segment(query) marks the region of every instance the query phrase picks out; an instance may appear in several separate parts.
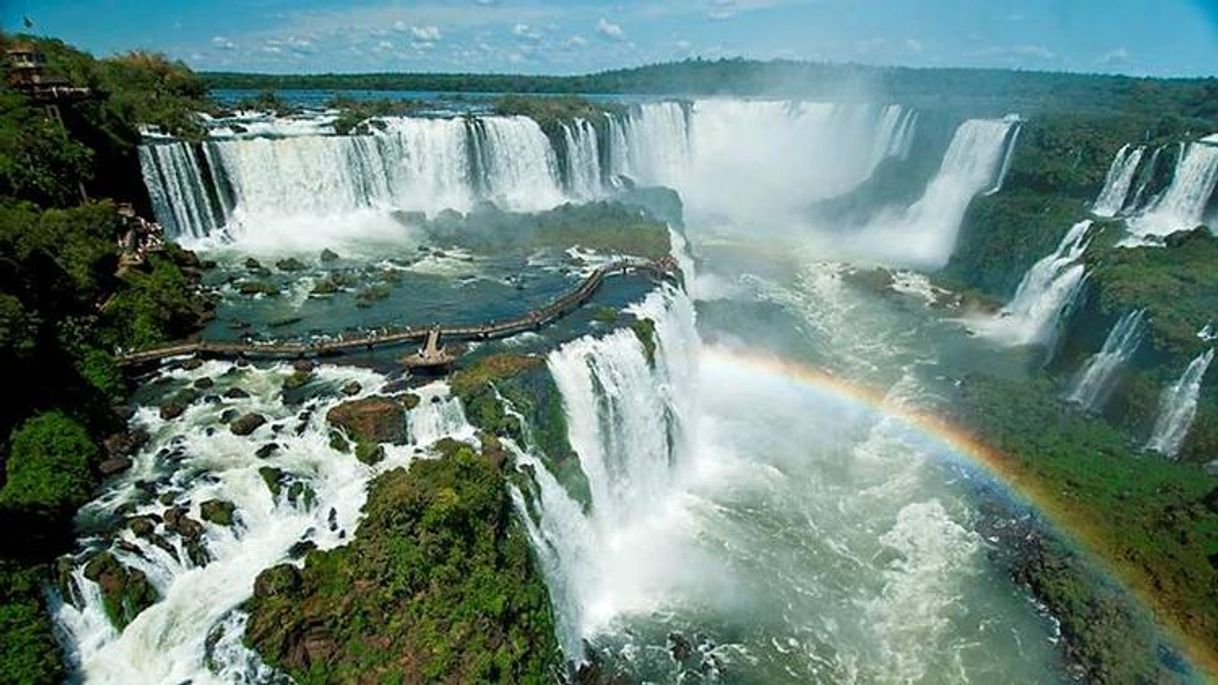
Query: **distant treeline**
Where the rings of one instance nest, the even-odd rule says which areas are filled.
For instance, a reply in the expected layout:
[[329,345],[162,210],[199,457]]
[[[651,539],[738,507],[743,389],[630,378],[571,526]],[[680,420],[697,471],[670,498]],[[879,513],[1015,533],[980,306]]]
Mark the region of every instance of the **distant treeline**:
[[202,76],[212,89],[331,90],[387,90],[556,94],[581,93],[830,97],[880,98],[917,103],[925,100],[957,102],[975,107],[978,102],[1020,106],[1023,113],[1045,108],[1099,111],[1112,110],[1150,114],[1166,111],[1193,118],[1218,118],[1218,79],[1156,79],[1119,76],[981,69],[880,67],[790,61],[720,60],[689,60],[575,76],[543,76],[500,74],[393,73],[279,75],[205,71]]

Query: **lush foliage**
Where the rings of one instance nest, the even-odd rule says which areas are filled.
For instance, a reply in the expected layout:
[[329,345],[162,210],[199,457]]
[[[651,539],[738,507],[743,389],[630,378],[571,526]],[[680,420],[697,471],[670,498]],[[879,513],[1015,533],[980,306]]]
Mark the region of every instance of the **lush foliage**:
[[412,682],[551,683],[558,654],[545,586],[533,567],[527,538],[514,517],[500,465],[466,445],[449,441],[441,444],[441,458],[416,460],[408,470],[393,470],[374,480],[356,537],[348,546],[309,554],[302,572],[288,566],[274,567],[259,576],[245,639],[271,664],[286,670],[298,683]]
[[[1139,589],[1160,615],[1168,617],[1200,644],[1218,642],[1218,569],[1211,561],[1218,552],[1218,488],[1212,478],[1200,477],[1195,467],[1158,458],[1148,458],[1134,451],[1123,434],[1102,420],[1084,417],[1062,404],[1055,385],[1047,381],[1019,381],[983,375],[966,377],[954,406],[956,418],[1004,456],[1001,467],[1011,481],[1025,484],[1037,493],[1037,504],[1085,535],[1085,541],[1103,558],[1114,563],[1124,581]],[[1154,665],[1154,641],[1145,634],[1129,631],[1128,622],[1100,618],[1125,611],[1117,604],[1094,597],[1094,585],[1078,579],[1078,571],[1053,563],[1036,582],[1077,637],[1092,667],[1109,669],[1115,676],[1103,682],[1142,682]]]
[[421,102],[412,100],[394,100],[390,99],[360,100],[344,97],[333,97],[326,103],[327,107],[339,110],[340,114],[333,124],[336,132],[343,136],[350,133],[368,133],[376,123],[368,120],[378,117],[403,116],[417,111],[425,105]]

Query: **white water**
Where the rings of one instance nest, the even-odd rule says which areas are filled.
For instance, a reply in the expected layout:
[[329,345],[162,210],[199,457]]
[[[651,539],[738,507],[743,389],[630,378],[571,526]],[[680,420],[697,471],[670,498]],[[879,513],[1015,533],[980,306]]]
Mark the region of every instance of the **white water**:
[[1014,156],[1017,143],[1022,127],[1022,123],[1016,123],[1015,127],[1010,136],[996,182],[992,188],[985,192],[985,196],[994,195],[1001,191]]
[[1178,381],[1165,391],[1161,400],[1160,412],[1145,448],[1170,457],[1175,457],[1184,443],[1196,413],[1198,400],[1203,379],[1215,355],[1214,351],[1211,347],[1192,360]]
[[961,222],[972,198],[986,188],[997,189],[1002,183],[995,178],[1001,175],[1005,159],[1013,148],[1015,136],[1009,134],[1017,120],[1009,118],[1000,120],[968,120],[958,127],[936,175],[931,181],[920,199],[903,211],[884,213],[853,239],[860,252],[889,263],[932,269],[942,267],[950,257],[955,246]]
[[1009,345],[1042,345],[1051,349],[1056,339],[1062,319],[1069,311],[1081,289],[1085,276],[1085,267],[1080,261],[1089,243],[1088,234],[1092,224],[1089,219],[1076,224],[1068,231],[1054,251],[1035,263],[1023,277],[1012,300],[994,317],[974,322],[974,328],[982,334]]
[[564,136],[568,185],[568,192],[574,197],[586,199],[596,197],[604,193],[604,189],[602,184],[600,154],[596,131],[591,122],[578,117],[569,125],[563,122],[562,127]]
[[1205,214],[1218,182],[1218,147],[1202,143],[1190,143],[1185,146],[1176,165],[1171,184],[1146,210],[1129,221],[1129,231],[1138,238],[1164,236],[1176,231],[1193,229],[1205,221]]
[[1122,315],[1110,331],[1100,350],[1089,358],[1077,379],[1067,398],[1089,410],[1099,410],[1107,398],[1119,368],[1131,359],[1141,342],[1143,336],[1142,325],[1145,310],[1137,309]]
[[218,201],[214,201],[204,180],[193,146],[183,143],[152,144],[138,147],[142,175],[157,219],[170,236],[203,237],[221,226],[227,214]]
[[1132,147],[1126,143],[1117,153],[1106,175],[1105,183],[1093,206],[1092,213],[1102,217],[1112,217],[1119,213],[1125,205],[1126,199],[1144,152],[1144,146]]
[[[369,478],[381,471],[406,465],[414,451],[444,434],[469,435],[468,425],[442,383],[419,389],[424,401],[408,414],[414,444],[387,448],[387,458],[374,468],[331,448],[324,416],[346,382],[356,380],[363,384],[362,396],[376,392],[385,380],[375,373],[348,367],[318,367],[314,383],[326,389],[323,397],[295,407],[282,404],[281,383],[293,370],[286,365],[264,370],[211,362],[193,371],[173,370],[164,375],[184,384],[205,376],[216,382],[206,393],[222,394],[228,387],[242,387],[251,397],[193,404],[178,420],[162,421],[154,407],[141,407],[133,422],[153,435],[149,445],[136,456],[133,468],[107,487],[106,494],[83,509],[83,517],[106,516],[124,504],[133,508],[132,515],[161,515],[169,506],[143,493],[138,482],[155,482],[156,496],[172,497],[172,505],[184,508],[191,519],[204,523],[203,541],[211,560],[197,566],[185,553],[184,541],[158,524],[156,531],[175,550],[173,554],[124,527],[118,535],[124,546],[103,538],[85,539],[74,576],[80,600],[59,605],[55,616],[71,647],[71,657],[84,681],[103,684],[158,683],[226,684],[236,682],[264,682],[271,672],[240,642],[246,616],[237,607],[252,595],[254,579],[261,570],[287,560],[290,546],[308,539],[324,549],[341,544],[355,531]],[[107,621],[97,584],[83,577],[84,562],[99,549],[108,549],[125,565],[143,571],[163,597],[119,633]],[[281,469],[290,480],[307,484],[316,493],[316,502],[290,501],[286,482],[278,498],[273,497],[258,471],[264,465]],[[246,438],[231,434],[218,417],[226,409],[261,412],[269,421]],[[214,497],[234,503],[236,524],[227,528],[201,521],[200,504]],[[258,447],[273,441],[281,448],[264,460],[254,455]]]

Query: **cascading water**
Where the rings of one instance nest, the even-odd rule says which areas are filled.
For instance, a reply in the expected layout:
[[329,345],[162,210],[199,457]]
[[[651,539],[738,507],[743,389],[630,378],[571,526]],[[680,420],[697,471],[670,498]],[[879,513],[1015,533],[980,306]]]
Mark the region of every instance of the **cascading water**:
[[1145,448],[1173,458],[1177,455],[1187,436],[1196,413],[1202,383],[1206,373],[1216,354],[1211,347],[1192,360],[1178,381],[1171,386],[1164,392],[1161,402],[1160,412]]
[[1074,303],[1085,277],[1085,267],[1080,261],[1089,243],[1088,234],[1092,224],[1089,219],[1076,224],[1068,231],[1054,251],[1034,264],[1023,277],[1012,300],[994,317],[977,323],[977,331],[1009,345],[1041,345],[1051,349],[1056,339],[1061,320]]
[[[201,400],[176,419],[163,420],[154,407],[141,407],[132,422],[152,434],[148,446],[135,456],[133,467],[81,512],[82,521],[121,519],[130,522],[113,534],[84,539],[67,598],[57,606],[56,616],[77,673],[90,683],[113,684],[190,682],[199,685],[279,681],[257,656],[242,646],[245,617],[239,606],[252,595],[255,577],[264,569],[293,557],[292,547],[308,542],[327,549],[343,543],[357,526],[368,480],[376,473],[408,463],[411,451],[446,435],[473,436],[458,405],[441,382],[417,390],[425,400],[407,414],[413,444],[387,448],[387,458],[373,468],[331,447],[325,415],[345,383],[356,379],[363,387],[360,397],[377,392],[386,381],[378,374],[349,367],[319,367],[312,382],[321,395],[298,406],[284,403],[282,381],[293,372],[287,365],[263,369],[210,361],[197,369],[165,371],[160,382],[189,385],[202,378],[212,379],[215,401]],[[88,560],[104,549],[123,565],[143,574],[160,597],[119,632],[110,622],[98,582],[87,578]],[[226,412],[258,412],[269,419],[249,436],[233,435],[219,418]],[[233,524],[209,523],[204,509],[209,499],[231,504]],[[239,387],[244,393],[225,393]]]
[[[215,196],[220,187],[212,187],[206,182],[193,145],[181,142],[163,143],[164,144],[141,145],[138,150],[142,175],[157,219],[171,237],[184,237],[201,238],[221,227],[228,217],[227,207]],[[209,153],[204,159],[213,161]]]
[[994,195],[1001,191],[1010,167],[1014,154],[1019,135],[1022,129],[1022,124],[1017,122],[1013,130],[1010,134],[1010,140],[1006,147],[1006,151],[994,185],[991,189],[985,192],[985,195]]
[[971,199],[985,188],[994,186],[1002,165],[1015,141],[1011,131],[1019,120],[1010,117],[1000,120],[967,120],[955,132],[936,175],[930,182],[921,198],[902,212],[881,215],[852,240],[861,252],[894,263],[935,269],[946,264],[954,248],[962,219]]
[[581,639],[592,634],[620,612],[642,609],[656,579],[648,576],[639,554],[647,551],[622,545],[634,531],[647,527],[670,497],[682,460],[689,458],[687,433],[691,403],[697,395],[694,362],[697,346],[692,304],[682,291],[667,286],[630,309],[635,315],[655,321],[655,353],[651,360],[635,332],[625,328],[602,338],[586,337],[567,344],[548,355],[548,367],[563,399],[569,438],[591,497],[586,512],[538,459],[523,454],[521,461],[534,467],[538,515],[530,524],[535,546],[542,556],[558,613],[560,634],[569,659],[582,658]]
[[569,124],[565,123],[561,125],[564,137],[567,177],[567,190],[573,197],[585,199],[596,197],[604,192],[601,174],[600,152],[596,130],[592,123],[583,118],[576,118]]
[[534,210],[548,208],[560,203],[564,199],[559,184],[557,158],[548,139],[534,120],[523,116],[508,117],[489,117],[482,119],[479,131],[485,136],[479,147],[485,176],[483,181],[487,196],[506,208],[517,210]]
[[1186,145],[1176,165],[1172,181],[1166,190],[1143,212],[1129,221],[1130,233],[1139,238],[1166,235],[1179,230],[1190,230],[1203,223],[1206,211],[1218,183],[1218,146],[1194,141]]
[[1110,331],[1103,344],[1101,349],[1088,360],[1067,397],[1071,401],[1076,403],[1089,410],[1096,410],[1101,408],[1110,391],[1118,369],[1132,358],[1143,338],[1142,324],[1145,312],[1142,308],[1123,314]]
[[1142,146],[1135,147],[1125,144],[1117,153],[1107,173],[1104,185],[1092,208],[1093,214],[1103,217],[1111,217],[1117,215],[1125,205],[1126,199],[1145,150]]

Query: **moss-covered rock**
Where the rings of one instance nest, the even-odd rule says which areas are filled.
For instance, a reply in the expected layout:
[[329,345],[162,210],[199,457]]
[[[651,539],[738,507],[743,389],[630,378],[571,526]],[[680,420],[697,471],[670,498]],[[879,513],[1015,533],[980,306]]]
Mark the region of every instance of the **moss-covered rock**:
[[84,569],[85,577],[98,583],[107,615],[114,626],[120,630],[132,621],[139,613],[159,600],[158,594],[142,571],[125,567],[107,550],[94,556],[86,565]]
[[645,355],[649,364],[654,365],[657,346],[655,325],[654,321],[648,318],[637,318],[631,324],[631,329],[639,340],[643,347]]
[[327,412],[326,419],[331,425],[346,431],[347,435],[359,442],[378,443],[403,444],[407,441],[406,408],[401,401],[392,397],[375,396],[344,402],[332,408]]
[[200,503],[200,516],[203,520],[217,525],[226,526],[231,526],[234,522],[235,505],[231,502],[217,499],[212,499]]
[[501,471],[493,461],[462,444],[449,442],[441,459],[415,461],[408,471],[396,469],[374,480],[355,539],[345,547],[309,553],[299,576],[287,567],[276,567],[261,574],[250,602],[246,641],[271,665],[286,672],[302,685],[317,683],[391,682],[550,683],[559,657],[545,586],[532,561],[526,535],[514,517]]
[[257,413],[251,412],[240,416],[230,423],[230,430],[234,435],[243,436],[249,435],[255,430],[265,424],[267,420],[266,417]]

